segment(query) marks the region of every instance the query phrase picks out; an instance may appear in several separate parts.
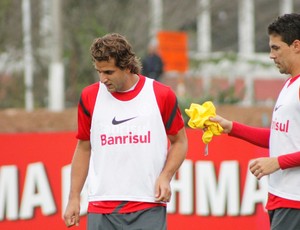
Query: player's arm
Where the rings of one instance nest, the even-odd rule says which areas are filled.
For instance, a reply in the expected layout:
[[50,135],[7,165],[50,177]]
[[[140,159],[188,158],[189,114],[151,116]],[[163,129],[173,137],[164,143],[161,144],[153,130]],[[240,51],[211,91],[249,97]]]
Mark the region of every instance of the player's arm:
[[280,169],[284,170],[287,169],[300,166],[300,152],[297,152],[293,153],[282,155],[278,157],[265,157],[254,159],[249,166],[250,171],[259,179],[266,175],[268,175]]
[[216,122],[220,124],[224,130],[223,129],[223,133],[227,133],[230,136],[235,137],[241,139],[258,146],[265,148],[269,148],[270,129],[268,128],[261,128],[249,126],[237,122],[233,122],[226,119],[218,115],[215,117],[210,118],[211,121]]
[[170,181],[174,175],[177,171],[186,157],[186,155],[188,147],[187,135],[186,134],[185,127],[184,127],[175,135],[168,135],[168,137],[170,141],[170,145],[165,166],[161,174],[164,174]]
[[79,225],[80,203],[80,194],[86,179],[88,172],[90,156],[91,147],[90,146],[90,141],[86,141],[78,140],[78,142],[73,156],[71,170],[71,184],[68,204],[64,216],[65,224],[69,227],[75,225]]
[[170,202],[171,192],[170,181],[181,165],[184,160],[186,156],[187,149],[188,143],[184,126],[176,135],[168,135],[168,137],[170,141],[170,145],[165,165],[156,183],[156,201]]
[[286,169],[295,167],[299,167],[300,165],[300,152],[294,152],[296,153],[285,154],[287,155],[282,155],[278,157],[278,161],[281,169]]
[[177,99],[175,94],[170,87],[162,85],[161,83],[154,81],[154,88],[159,108],[160,108],[162,119],[165,126],[166,132],[168,137],[170,141],[170,144],[165,165],[161,173],[156,182],[155,193],[156,201],[162,201],[167,202],[170,200],[171,194],[170,182],[172,178],[184,160],[186,155],[188,142],[185,130],[184,123],[181,112],[178,106]]

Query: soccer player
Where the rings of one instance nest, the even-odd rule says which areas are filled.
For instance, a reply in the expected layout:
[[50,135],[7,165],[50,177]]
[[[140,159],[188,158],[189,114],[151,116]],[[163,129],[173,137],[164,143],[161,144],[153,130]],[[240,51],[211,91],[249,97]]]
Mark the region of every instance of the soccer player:
[[268,189],[269,193],[268,200],[266,207],[269,213],[271,230],[293,230],[300,229],[300,126],[300,14],[286,14],[279,17],[268,26],[270,53],[270,57],[274,62],[281,73],[290,75],[283,87],[276,102],[273,112],[271,126],[270,128],[259,128],[247,126],[239,123],[230,121],[218,116],[210,120],[219,123],[224,129],[224,133],[228,133],[231,136],[243,139],[249,142],[262,147],[269,148],[269,157],[255,159],[250,165],[251,172],[259,179],[268,174]]
[[142,229],[161,230],[166,229],[166,203],[170,201],[171,194],[170,181],[184,160],[187,152],[187,139],[183,119],[174,93],[171,88],[139,74],[141,69],[141,64],[124,36],[114,33],[95,39],[90,49],[94,66],[100,81],[83,89],[78,107],[78,143],[73,156],[71,174],[71,184],[69,200],[64,216],[65,223],[68,227],[79,224],[80,200],[80,193],[86,179],[88,184],[88,229],[92,230],[103,229]]

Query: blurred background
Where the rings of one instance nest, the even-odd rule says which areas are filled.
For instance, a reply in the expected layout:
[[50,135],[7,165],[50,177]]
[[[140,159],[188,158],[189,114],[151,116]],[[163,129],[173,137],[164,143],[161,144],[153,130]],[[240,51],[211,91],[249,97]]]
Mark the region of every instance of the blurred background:
[[[300,12],[300,0],[294,0],[85,0],[0,0],[0,150],[2,154],[0,165],[0,229],[33,229],[40,225],[45,229],[66,229],[61,219],[67,200],[71,155],[76,144],[75,134],[77,119],[76,109],[81,90],[86,86],[97,81],[98,77],[92,64],[89,49],[94,39],[109,33],[116,32],[126,36],[141,60],[146,56],[149,44],[155,44],[164,64],[163,72],[160,81],[170,86],[175,91],[186,123],[188,118],[184,111],[192,103],[202,103],[207,100],[213,101],[219,114],[229,119],[256,126],[269,126],[273,106],[279,92],[287,76],[280,74],[273,62],[269,58],[269,49],[267,27],[275,18],[285,13]],[[267,188],[265,180],[257,181],[247,168],[250,160],[259,156],[267,156],[267,150],[252,146],[248,143],[224,135],[215,138],[214,142],[210,144],[209,156],[203,156],[204,145],[200,140],[201,131],[187,128],[189,143],[188,157],[180,172],[179,183],[175,184],[174,198],[170,205],[169,225],[171,229],[206,229],[241,229],[246,230],[269,229],[268,218],[264,206],[266,200]],[[210,210],[203,213],[200,209],[207,206]],[[207,198],[199,194],[207,189]],[[83,218],[81,229],[86,225]],[[204,184],[208,179],[211,183]]]
[[[107,33],[116,32],[125,35],[134,48],[137,55],[142,58],[147,53],[147,45],[151,42],[156,41],[165,63],[168,63],[168,55],[163,56],[164,48],[159,43],[158,34],[162,32],[174,32],[185,36],[186,47],[182,43],[184,57],[178,57],[178,62],[186,62],[184,69],[176,69],[176,65],[165,70],[161,81],[169,85],[176,90],[181,104],[186,107],[191,101],[200,102],[209,99],[220,104],[237,104],[245,106],[262,105],[269,106],[273,104],[285,76],[280,75],[268,56],[268,37],[266,31],[268,24],[283,13],[300,12],[300,2],[291,0],[184,0],[112,0],[108,1],[94,0],[85,1],[73,0],[0,0],[0,35],[0,109],[11,108],[25,108],[28,112],[38,108],[46,108],[53,112],[76,106],[83,87],[98,80],[91,62],[89,47],[94,39]],[[163,38],[168,47],[176,52],[176,47],[171,44],[177,40],[173,35]]]

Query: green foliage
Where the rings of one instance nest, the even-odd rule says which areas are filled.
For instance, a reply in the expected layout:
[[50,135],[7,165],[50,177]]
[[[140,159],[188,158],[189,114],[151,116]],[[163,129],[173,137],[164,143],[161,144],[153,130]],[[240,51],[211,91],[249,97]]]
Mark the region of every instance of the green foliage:
[[12,106],[16,107],[24,107],[25,101],[25,91],[24,82],[21,77],[17,75],[11,76],[6,75],[8,76],[2,76],[0,79],[0,109],[13,107]]
[[235,104],[239,102],[241,97],[236,96],[235,94],[235,90],[234,86],[231,86],[224,90],[219,92],[216,98],[217,103],[220,104]]

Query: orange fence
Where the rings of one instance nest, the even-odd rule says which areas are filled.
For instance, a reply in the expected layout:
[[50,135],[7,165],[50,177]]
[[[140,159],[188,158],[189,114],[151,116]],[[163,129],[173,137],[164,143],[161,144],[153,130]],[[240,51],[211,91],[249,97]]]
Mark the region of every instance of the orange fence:
[[176,71],[184,73],[188,70],[188,46],[187,35],[185,32],[169,31],[160,31],[157,36],[159,44],[159,51],[164,63],[164,71]]

